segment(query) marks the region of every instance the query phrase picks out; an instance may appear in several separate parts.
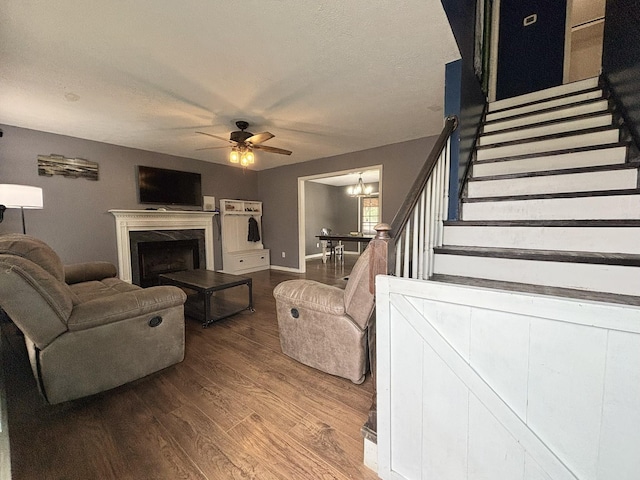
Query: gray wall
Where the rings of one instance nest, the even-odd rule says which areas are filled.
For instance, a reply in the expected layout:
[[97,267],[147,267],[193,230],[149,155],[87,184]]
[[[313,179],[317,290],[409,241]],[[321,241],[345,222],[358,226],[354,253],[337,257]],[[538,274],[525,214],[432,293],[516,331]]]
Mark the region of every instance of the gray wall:
[[[5,134],[0,140],[0,183],[16,183],[42,187],[44,192],[44,209],[26,211],[27,233],[43,239],[55,249],[65,263],[99,260],[117,262],[115,223],[108,209],[142,209],[146,207],[137,203],[135,166],[140,164],[202,173],[203,194],[223,198],[255,199],[263,201],[263,236],[265,247],[272,250],[271,260],[274,265],[298,268],[297,177],[361,168],[379,164],[383,165],[383,191],[382,220],[390,224],[435,140],[434,136],[352,153],[257,172],[216,164],[4,125],[0,125]],[[100,179],[96,182],[59,176],[44,177],[37,174],[37,155],[53,153],[98,162]],[[19,210],[6,211],[4,223],[0,223],[0,233],[20,232],[21,226]],[[216,265],[221,267],[219,229],[215,223]],[[280,257],[283,250],[287,258]]]
[[[43,187],[44,209],[25,211],[27,232],[44,240],[54,248],[65,263],[100,260],[117,263],[115,221],[108,209],[142,209],[148,206],[138,204],[137,199],[135,166],[139,164],[202,173],[202,194],[216,196],[216,204],[220,198],[257,199],[257,173],[237,168],[75,138],[8,126],[0,125],[5,134],[0,140],[0,183],[15,183]],[[82,158],[99,163],[99,182],[67,178],[58,175],[51,177],[39,176],[37,170],[37,155],[50,153]],[[5,220],[0,225],[0,233],[21,232],[20,210],[11,209],[5,212]],[[214,224],[217,269],[221,266],[221,259],[218,224]]]
[[319,234],[321,229],[325,227],[332,228],[334,211],[332,200],[332,186],[307,181],[305,193],[305,211],[313,211],[313,215],[308,220],[305,225],[305,254],[310,255],[318,252],[322,249],[315,247],[318,240],[315,236]]
[[333,233],[347,234],[358,229],[358,202],[356,198],[350,197],[346,194],[346,187],[339,187],[308,181],[305,186],[305,209],[306,213],[305,232],[305,255],[321,253],[321,248],[316,247],[319,241],[316,237],[324,227],[331,229]]
[[[382,222],[390,223],[415,179],[417,173],[424,162],[437,137],[434,136],[337,156],[260,171],[258,177],[258,187],[259,197],[263,202],[263,228],[265,248],[271,248],[271,265],[298,268],[298,214],[297,210],[298,192],[298,177],[362,168],[379,164],[383,165],[382,182]],[[280,255],[284,250],[286,259]]]

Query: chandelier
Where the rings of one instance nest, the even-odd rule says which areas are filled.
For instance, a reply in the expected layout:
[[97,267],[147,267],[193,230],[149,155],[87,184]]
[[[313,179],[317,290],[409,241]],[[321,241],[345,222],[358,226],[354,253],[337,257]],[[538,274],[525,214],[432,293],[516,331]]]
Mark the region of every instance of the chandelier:
[[372,191],[372,187],[364,184],[362,178],[361,173],[358,180],[358,181],[355,185],[347,189],[348,194],[353,197],[366,197],[370,196]]
[[232,148],[229,159],[231,163],[239,164],[244,167],[255,163],[255,157],[252,148],[245,145],[237,145]]

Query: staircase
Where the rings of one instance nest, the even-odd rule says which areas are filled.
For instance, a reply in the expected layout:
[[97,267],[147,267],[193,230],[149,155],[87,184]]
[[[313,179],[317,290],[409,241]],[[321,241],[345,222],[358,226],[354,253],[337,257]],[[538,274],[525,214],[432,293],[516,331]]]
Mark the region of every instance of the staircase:
[[472,170],[461,205],[461,220],[445,222],[442,246],[434,248],[433,280],[456,283],[640,305],[640,191],[637,180],[640,162],[630,160],[629,143],[620,140],[622,133],[604,92],[594,78],[496,102],[490,104],[476,150]]

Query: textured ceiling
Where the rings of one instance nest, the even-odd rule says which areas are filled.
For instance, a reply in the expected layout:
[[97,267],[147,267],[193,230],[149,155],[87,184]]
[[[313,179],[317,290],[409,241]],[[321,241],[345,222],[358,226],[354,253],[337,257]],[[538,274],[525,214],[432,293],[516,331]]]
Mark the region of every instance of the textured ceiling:
[[[227,138],[236,120],[247,120],[253,133],[268,131],[276,136],[264,144],[294,151],[291,157],[258,151],[254,168],[258,170],[376,147],[436,134],[442,129],[444,65],[460,56],[439,0],[412,0],[400,2],[373,0],[302,2],[298,0],[267,0],[229,1],[215,0],[57,1],[5,0],[0,11],[0,123],[219,163],[227,163],[228,149],[196,151],[203,147],[224,146],[224,142],[195,133],[200,130]],[[75,152],[41,152],[70,155]]]

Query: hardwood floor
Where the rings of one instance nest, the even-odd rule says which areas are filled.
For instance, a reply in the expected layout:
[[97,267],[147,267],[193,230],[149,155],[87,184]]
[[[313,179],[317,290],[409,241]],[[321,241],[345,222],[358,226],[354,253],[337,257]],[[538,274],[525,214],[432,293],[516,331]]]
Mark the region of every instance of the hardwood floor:
[[[10,335],[11,350],[6,358],[9,418],[13,479],[226,479],[237,478],[276,479],[374,479],[378,476],[363,465],[361,427],[365,421],[372,398],[372,385],[370,377],[361,385],[316,371],[281,354],[272,290],[279,282],[302,276],[274,271],[250,273],[253,279],[255,313],[243,312],[204,329],[195,320],[187,319],[186,357],[184,362],[133,383],[87,398],[52,406],[46,405],[38,395],[21,338],[16,334]],[[306,277],[332,284],[349,273],[356,257],[347,256],[344,266],[312,260],[308,264]]]

